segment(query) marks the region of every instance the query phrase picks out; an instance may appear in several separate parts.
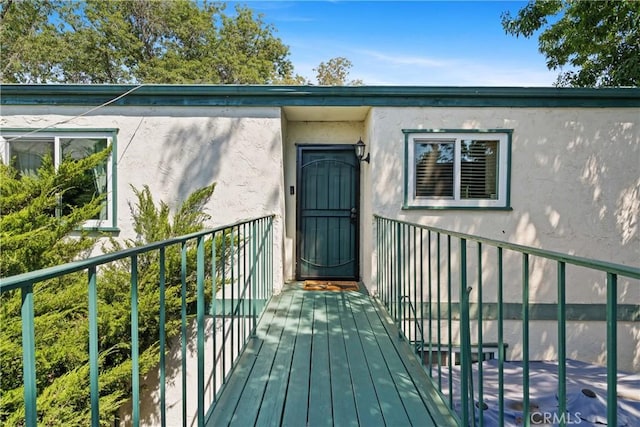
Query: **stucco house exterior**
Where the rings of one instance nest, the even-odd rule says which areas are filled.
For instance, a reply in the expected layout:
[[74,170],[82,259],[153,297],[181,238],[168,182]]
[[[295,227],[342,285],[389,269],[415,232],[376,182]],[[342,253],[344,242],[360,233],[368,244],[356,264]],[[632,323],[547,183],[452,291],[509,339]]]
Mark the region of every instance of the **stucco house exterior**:
[[[640,264],[640,88],[598,89],[478,87],[389,87],[102,85],[1,85],[0,152],[3,162],[12,162],[23,171],[36,169],[43,154],[50,153],[56,163],[68,154],[77,158],[111,145],[111,157],[97,173],[91,191],[108,195],[101,214],[86,224],[87,229],[120,239],[135,238],[129,204],[134,201],[133,188],[149,187],[155,198],[175,207],[193,191],[213,182],[218,184],[206,209],[212,216],[211,227],[274,213],[274,288],[307,279],[359,280],[372,295],[378,292],[380,259],[376,249],[376,218],[382,217],[634,267]],[[577,268],[567,271],[568,357],[597,364],[606,359],[605,279]],[[536,259],[530,273],[531,313],[530,360],[553,359],[556,355],[555,322],[548,309],[556,303],[555,270],[552,264]],[[640,283],[625,279],[618,284],[618,368],[640,373]],[[505,306],[517,312],[521,301],[519,260],[505,260]],[[505,340],[509,345],[508,359],[521,359],[522,349],[517,319],[505,318]],[[495,270],[483,270],[484,296],[495,293]],[[488,337],[496,329],[490,317],[484,325]],[[469,261],[469,282],[475,281],[473,260]],[[495,255],[485,254],[483,260],[490,265]],[[365,144],[359,158],[354,147]],[[460,300],[456,289],[451,297]]]
[[[109,195],[102,215],[86,225],[118,238],[134,238],[129,207],[134,189],[148,185],[155,197],[174,206],[196,189],[216,181],[217,186],[207,210],[213,217],[212,226],[266,214],[276,214],[275,285],[308,278],[359,279],[372,292],[376,293],[375,215],[636,267],[640,259],[640,88],[602,89],[463,87],[387,87],[100,85],[5,85],[1,86],[0,151],[5,162],[18,157],[28,169],[30,153],[52,152],[57,162],[65,154],[76,155],[111,144],[113,154],[96,180],[96,189]],[[601,282],[576,274],[575,285],[570,287],[567,301],[584,304],[597,311]],[[631,313],[621,342],[630,345],[626,368],[640,370],[638,321]],[[553,292],[545,278],[553,273],[542,267],[531,286],[539,300],[553,304]],[[640,304],[637,288],[623,283],[620,302],[632,308]],[[353,146],[362,140],[369,161],[357,159]],[[591,341],[590,356],[596,360],[602,349]],[[542,357],[548,349],[541,347],[538,355]],[[575,337],[582,340],[591,330]]]
[[[371,215],[379,214],[620,263],[635,264],[639,259],[638,204],[640,89],[611,89],[406,87],[152,86],[2,85],[2,155],[5,162],[27,139],[57,141],[67,138],[105,140],[115,147],[108,167],[106,189],[109,197],[104,218],[91,224],[121,237],[132,237],[128,205],[132,197],[131,186],[149,185],[156,196],[174,205],[193,190],[211,182],[219,183],[209,209],[216,223],[263,212],[278,214],[282,248],[281,275],[284,281],[306,273],[298,267],[297,235],[302,185],[300,170],[307,158],[325,157],[363,140],[371,162],[352,164],[358,183],[352,203],[357,210],[356,263],[345,273],[323,273],[357,277],[370,284],[373,276],[371,254],[361,248],[371,247]],[[499,176],[465,169],[465,159],[489,161]],[[490,190],[469,195],[464,179],[473,178],[480,173]],[[424,173],[453,181],[440,190],[415,180]],[[427,154],[449,169],[449,174],[418,163]],[[472,141],[480,142],[489,154],[465,155]],[[455,151],[462,154],[462,161],[446,158]]]

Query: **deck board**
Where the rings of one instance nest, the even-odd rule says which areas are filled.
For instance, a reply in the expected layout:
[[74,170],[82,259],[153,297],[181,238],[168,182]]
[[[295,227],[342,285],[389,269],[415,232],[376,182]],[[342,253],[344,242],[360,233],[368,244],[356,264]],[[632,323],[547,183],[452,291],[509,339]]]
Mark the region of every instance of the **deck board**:
[[330,375],[329,350],[329,335],[327,318],[325,292],[313,295],[314,301],[313,338],[311,353],[311,367],[309,387],[309,401],[307,417],[309,426],[313,427],[332,426],[333,422]]
[[350,369],[346,350],[344,329],[341,320],[344,316],[344,312],[343,308],[345,295],[340,295],[339,298],[327,298],[327,314],[330,329],[329,340],[330,375],[331,381],[331,396],[333,408],[333,418],[337,420],[342,420],[340,425],[347,426],[358,426],[358,419],[352,384],[352,373]]
[[311,350],[314,301],[309,298],[303,298],[304,294],[300,293],[298,298],[302,299],[302,306],[295,344],[293,350],[293,358],[289,378],[289,383],[286,395],[280,397],[284,402],[284,409],[282,417],[282,425],[294,427],[302,425],[306,425],[309,389],[310,359]]
[[260,350],[259,356],[254,364],[251,372],[231,421],[231,426],[244,427],[250,425],[254,425],[262,405],[256,405],[255,402],[262,402],[265,395],[265,390],[272,377],[272,370],[277,352],[278,347],[282,341],[282,337],[283,333],[291,306],[291,294],[287,294],[280,299],[276,313],[270,324],[268,331],[268,337],[273,339],[264,340]]
[[380,407],[378,397],[375,388],[375,384],[372,377],[367,363],[365,351],[360,339],[359,332],[353,314],[351,307],[351,302],[354,296],[349,293],[346,298],[342,301],[341,322],[343,329],[348,363],[348,367],[351,373],[352,383],[352,389],[354,396],[359,421],[360,425],[370,426],[375,426],[384,425],[384,421]]
[[365,294],[353,291],[344,292],[304,291],[292,284],[279,295],[273,297],[267,308],[268,312],[259,323],[256,336],[248,346],[212,411],[207,426],[359,426],[436,426],[456,425],[455,420],[405,342],[399,338],[397,330],[377,303]]
[[[209,420],[209,425],[229,425],[245,390],[246,384],[252,372],[259,355],[263,356],[260,351],[264,342],[262,339],[251,339],[229,378],[223,391],[216,402],[214,410]],[[273,300],[271,305],[267,307],[259,325],[258,323],[256,334],[259,336],[267,336],[277,312],[280,300]]]
[[[455,421],[448,405],[438,392],[436,387],[428,376],[416,374],[416,372],[424,372],[423,368],[410,347],[406,343],[401,340],[390,338],[398,336],[398,330],[389,316],[379,304],[378,302],[372,302],[377,308],[376,312],[388,336],[396,349],[400,361],[404,364],[412,385],[408,385],[413,391],[419,394],[429,412],[431,418],[436,426],[449,425]],[[378,332],[382,335],[382,330]]]
[[399,399],[402,403],[408,420],[406,425],[417,425],[421,426],[436,425],[441,425],[430,420],[431,416],[427,405],[422,404],[422,398],[413,381],[410,375],[410,371],[401,358],[397,357],[397,350],[392,339],[383,324],[386,319],[380,317],[378,310],[369,302],[369,304],[362,304],[362,310],[368,318],[372,333],[377,339],[380,350],[385,361],[387,368],[393,377],[393,382]]
[[[302,299],[294,297],[291,302],[282,336],[278,347],[268,383],[265,392],[265,396],[282,396],[286,394],[289,381],[293,353],[290,349],[294,346],[299,326],[302,307]],[[279,423],[284,407],[284,399],[263,399],[256,423],[256,425],[272,426]]]
[[366,314],[367,306],[358,297],[351,300],[351,308],[358,332],[363,348],[368,369],[372,378],[382,416],[386,425],[411,425],[407,416],[402,402],[395,386],[392,372],[390,372],[376,337]]

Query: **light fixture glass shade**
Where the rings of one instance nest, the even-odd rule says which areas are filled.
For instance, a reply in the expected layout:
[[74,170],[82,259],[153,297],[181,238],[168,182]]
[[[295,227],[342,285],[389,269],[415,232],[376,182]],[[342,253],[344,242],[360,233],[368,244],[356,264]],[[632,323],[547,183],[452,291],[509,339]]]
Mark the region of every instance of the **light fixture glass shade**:
[[360,138],[357,143],[356,143],[354,147],[357,158],[361,161],[363,159],[365,151],[365,145],[364,143]]

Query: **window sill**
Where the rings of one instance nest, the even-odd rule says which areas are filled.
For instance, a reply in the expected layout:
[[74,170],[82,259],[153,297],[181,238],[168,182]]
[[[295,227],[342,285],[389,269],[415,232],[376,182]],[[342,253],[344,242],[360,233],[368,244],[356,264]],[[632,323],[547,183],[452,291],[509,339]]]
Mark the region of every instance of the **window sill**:
[[121,232],[120,228],[116,227],[96,227],[88,226],[86,227],[79,227],[74,230],[74,233],[78,233],[103,234],[117,234]]
[[407,205],[403,205],[401,210],[467,210],[480,211],[478,210],[487,211],[513,211],[513,208],[509,206],[504,207],[482,206],[423,206]]

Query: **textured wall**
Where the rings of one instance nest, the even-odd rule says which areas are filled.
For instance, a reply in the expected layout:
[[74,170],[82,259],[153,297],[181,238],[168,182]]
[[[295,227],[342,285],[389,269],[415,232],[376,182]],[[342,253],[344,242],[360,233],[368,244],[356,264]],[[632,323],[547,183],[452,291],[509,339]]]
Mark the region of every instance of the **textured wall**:
[[[86,110],[72,107],[5,107],[0,124],[6,128],[39,128],[74,119],[55,128],[114,128],[119,130],[117,136],[117,199],[119,238],[135,238],[129,204],[136,201],[131,186],[139,189],[148,184],[156,202],[162,200],[174,209],[195,190],[213,182],[218,183],[213,196],[205,208],[212,218],[208,225],[213,227],[268,214],[276,214],[275,231],[275,265],[281,265],[284,204],[282,174],[283,161],[280,108],[228,108],[106,107],[86,116],[73,118]],[[279,267],[275,272],[276,287],[282,283],[282,271]]]
[[[118,129],[118,224],[121,238],[134,238],[128,203],[134,200],[130,185],[140,188],[148,184],[156,198],[176,207],[191,191],[215,181],[218,185],[207,211],[213,216],[212,226],[275,212],[275,262],[276,286],[294,276],[295,250],[295,197],[288,194],[289,187],[296,185],[296,144],[354,144],[361,136],[371,151],[371,164],[361,167],[361,276],[366,285],[375,291],[376,267],[372,213],[384,216],[590,258],[637,266],[640,259],[640,115],[639,109],[519,108],[372,108],[364,122],[285,122],[279,108],[224,108],[108,107],[56,127]],[[463,210],[403,210],[404,129],[476,129],[499,128],[513,129],[511,184],[511,211]],[[38,128],[72,118],[86,110],[73,107],[20,107],[4,106],[0,126]],[[605,299],[605,278],[579,269],[568,269],[567,303],[603,303]],[[602,363],[605,343],[602,325],[586,322],[570,327],[571,343],[589,342],[569,356]],[[542,303],[555,302],[555,264],[532,259],[530,281],[532,300]],[[640,370],[640,328],[636,322],[622,325],[619,332],[620,368]],[[540,321],[532,332],[532,358],[552,357],[555,350],[553,326]],[[519,256],[505,254],[505,301],[521,302]],[[618,302],[622,304],[640,304],[640,285],[620,280]],[[495,268],[488,268],[483,277],[485,295],[495,295]],[[518,356],[517,327],[509,339],[510,349]],[[474,258],[470,256],[470,284],[474,284]],[[486,263],[493,265],[492,255],[486,255]]]
[[[373,108],[369,116],[368,126],[372,154],[370,192],[365,195],[374,214],[525,245],[638,267],[640,259],[640,109],[616,109],[432,108]],[[513,129],[511,181],[511,211],[465,210],[403,210],[404,136],[401,129],[486,129],[491,128]],[[567,267],[567,302],[604,304],[606,293],[605,274],[592,274],[584,269]],[[584,322],[568,328],[571,343],[588,342],[570,355],[586,361],[602,362],[606,357],[603,323]],[[530,259],[530,293],[532,302],[556,303],[556,263],[538,259]],[[628,322],[619,326],[619,361],[621,369],[640,370],[640,329],[637,322]],[[505,302],[522,302],[521,279],[521,256],[505,252]],[[532,335],[540,340],[532,339],[531,357],[543,358],[554,352],[556,331],[547,329],[549,325],[541,322],[533,325]],[[496,301],[496,263],[494,250],[484,252],[483,292],[485,301]],[[640,304],[640,283],[620,278],[618,300],[620,304]],[[475,246],[468,245],[469,283],[473,288],[470,301],[477,299]],[[458,242],[453,240],[453,278],[457,279]],[[364,279],[374,287],[376,278],[376,254],[372,254],[372,276]],[[517,355],[519,333],[510,336],[510,348]],[[453,288],[453,300],[458,301],[458,284]]]
[[[638,220],[640,207],[640,109],[582,109],[436,108],[374,108],[372,112],[372,202],[375,213],[518,243],[626,264],[636,264],[640,258],[640,231]],[[459,211],[402,211],[402,179],[404,167],[404,136],[401,129],[477,129],[500,128],[513,129],[511,184],[511,212]]]

